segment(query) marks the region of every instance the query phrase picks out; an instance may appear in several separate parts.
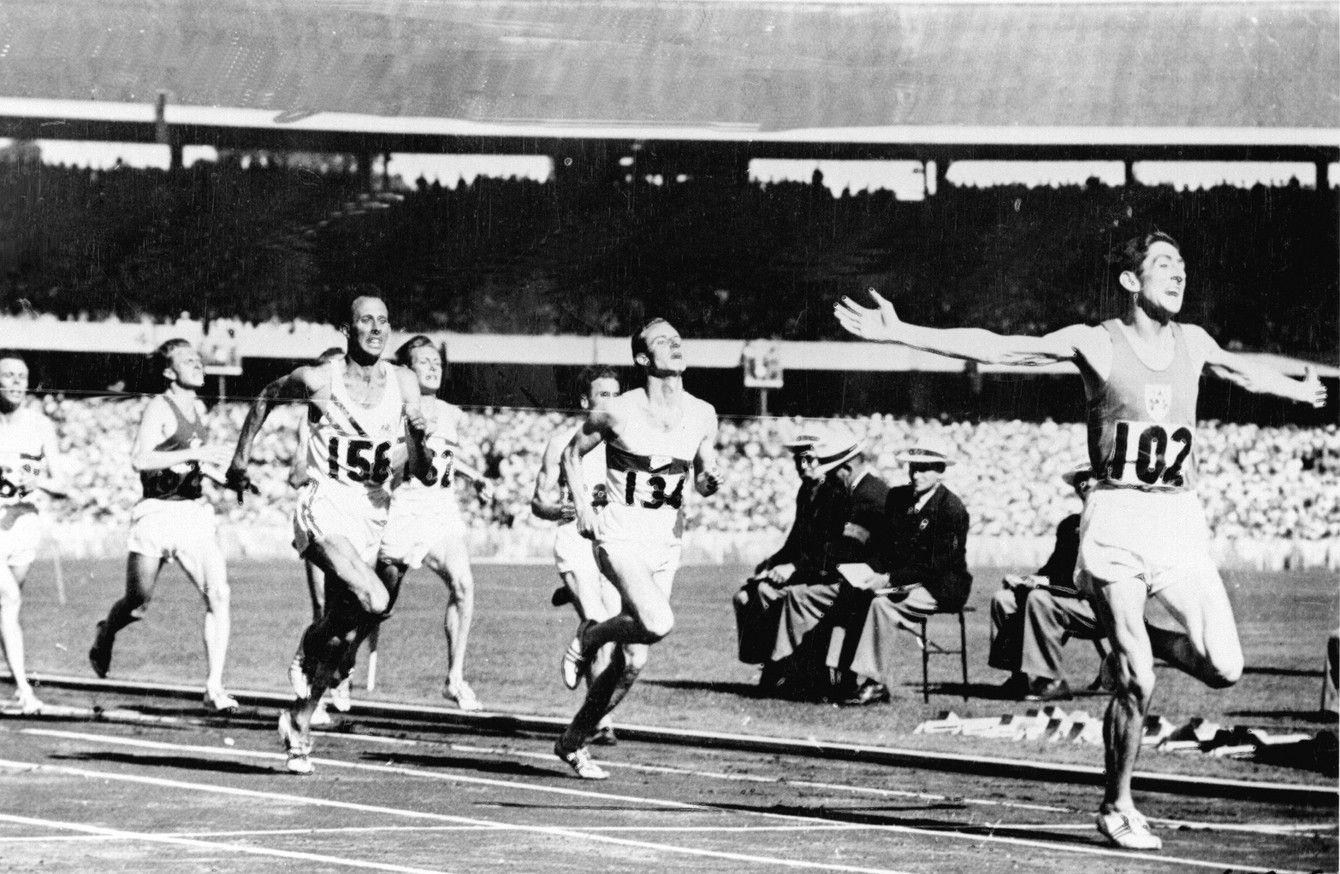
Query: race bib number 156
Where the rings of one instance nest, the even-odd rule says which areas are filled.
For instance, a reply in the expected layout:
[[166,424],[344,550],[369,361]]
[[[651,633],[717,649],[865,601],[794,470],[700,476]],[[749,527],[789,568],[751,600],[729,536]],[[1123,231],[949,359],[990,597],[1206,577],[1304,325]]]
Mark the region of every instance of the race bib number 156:
[[1193,451],[1194,431],[1190,426],[1163,424],[1121,420],[1115,424],[1113,454],[1109,467],[1107,479],[1112,482],[1132,486],[1161,487],[1171,488],[1184,486],[1185,482],[1183,470]]

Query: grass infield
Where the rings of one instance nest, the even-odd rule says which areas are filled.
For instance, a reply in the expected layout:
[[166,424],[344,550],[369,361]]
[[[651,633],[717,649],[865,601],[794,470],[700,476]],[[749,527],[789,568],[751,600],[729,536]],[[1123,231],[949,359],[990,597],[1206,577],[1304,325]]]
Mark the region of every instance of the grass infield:
[[[678,625],[667,640],[656,646],[644,677],[616,713],[617,722],[1047,760],[1101,766],[1100,747],[912,733],[916,724],[949,709],[965,717],[1020,713],[1035,705],[998,698],[994,688],[1005,676],[985,665],[989,630],[987,603],[1007,569],[977,568],[969,618],[969,701],[961,699],[956,658],[932,659],[931,682],[950,685],[922,704],[918,653],[910,635],[899,641],[907,663],[891,704],[862,708],[756,697],[757,668],[737,662],[730,598],[746,572],[742,567],[689,567],[679,572],[674,599]],[[1225,572],[1246,656],[1246,675],[1229,690],[1209,690],[1174,669],[1160,667],[1153,711],[1178,724],[1195,715],[1226,725],[1257,726],[1272,731],[1334,730],[1335,717],[1318,712],[1324,639],[1337,620],[1337,586],[1330,572]],[[571,607],[551,608],[548,599],[558,579],[551,567],[484,565],[476,567],[476,610],[465,674],[489,710],[567,717],[581,700],[561,685],[557,662],[576,625]],[[231,686],[278,691],[286,688],[285,671],[310,610],[298,561],[235,562],[230,568],[233,597],[233,635],[226,678]],[[121,560],[66,561],[63,565],[66,604],[59,603],[50,560],[35,565],[25,586],[24,629],[31,672],[92,675],[85,658],[94,625],[122,590],[124,570]],[[382,629],[376,692],[361,690],[366,653],[360,654],[355,698],[439,704],[446,654],[441,629],[446,587],[430,572],[411,572],[394,615]],[[176,567],[165,569],[146,620],[125,630],[117,641],[111,677],[166,682],[204,682],[199,596]],[[1143,770],[1287,782],[1334,783],[1308,763],[1265,764],[1146,749],[1138,765]],[[1097,657],[1089,643],[1075,640],[1066,647],[1066,668],[1072,687],[1083,689],[1097,670]],[[1103,697],[1080,697],[1059,706],[1101,716]],[[932,622],[932,634],[957,630],[944,618]]]

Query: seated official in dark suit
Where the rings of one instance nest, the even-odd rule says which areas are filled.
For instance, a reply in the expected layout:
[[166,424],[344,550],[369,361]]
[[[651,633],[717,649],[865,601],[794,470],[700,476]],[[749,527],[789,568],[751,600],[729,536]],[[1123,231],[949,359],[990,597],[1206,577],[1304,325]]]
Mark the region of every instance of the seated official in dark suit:
[[818,438],[811,434],[804,434],[783,445],[791,452],[800,483],[796,499],[795,518],[784,543],[777,551],[757,565],[752,575],[734,596],[733,602],[736,621],[739,660],[747,664],[769,663],[775,635],[779,601],[788,585],[816,581],[821,573],[827,543],[832,535],[833,524],[828,520],[834,497],[818,494],[823,480],[816,457],[811,450]]
[[885,529],[884,508],[888,486],[865,461],[863,444],[845,427],[835,426],[815,445],[814,452],[824,479],[823,490],[841,496],[833,517],[835,535],[827,542],[822,568],[818,578],[804,585],[790,585],[782,599],[771,657],[776,664],[790,662],[789,669],[806,679],[813,679],[811,667],[823,668],[825,687],[828,670],[822,666],[822,654],[807,660],[800,655],[807,647],[807,639],[820,624],[837,597],[841,580],[836,568],[843,564],[872,562],[878,533]]
[[[1054,551],[1044,566],[1031,575],[1005,577],[1002,589],[993,596],[991,607],[993,637],[988,662],[991,667],[1013,672],[1001,689],[1011,697],[1037,701],[1067,700],[1073,696],[1061,670],[1063,642],[1069,637],[1096,640],[1102,637],[1091,603],[1075,588],[1073,577],[1078,554],[1080,514],[1072,514],[1058,524]],[[1092,484],[1092,471],[1087,464],[1065,473],[1062,478],[1084,501]]]
[[943,443],[933,439],[922,439],[896,457],[908,465],[910,484],[889,490],[885,507],[886,528],[876,555],[875,570],[882,572],[859,586],[845,585],[832,619],[837,628],[827,652],[827,665],[837,671],[848,671],[862,681],[848,703],[865,704],[886,700],[897,660],[895,639],[899,628],[913,630],[915,621],[938,612],[958,611],[966,603],[972,578],[966,567],[965,547],[970,518],[961,500],[941,483],[946,467],[956,463]]

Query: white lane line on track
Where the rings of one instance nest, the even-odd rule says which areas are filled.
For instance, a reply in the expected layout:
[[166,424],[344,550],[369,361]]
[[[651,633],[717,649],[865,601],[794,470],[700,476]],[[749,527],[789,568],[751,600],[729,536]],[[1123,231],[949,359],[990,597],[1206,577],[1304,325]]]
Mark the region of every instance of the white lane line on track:
[[[640,772],[702,777],[717,780],[778,785],[783,784],[797,787],[885,797],[907,798],[916,800],[957,802],[967,805],[990,806],[1021,810],[1089,816],[1090,812],[1067,807],[896,790],[847,784],[677,768],[601,760],[602,766]],[[1148,817],[1150,822],[1170,827],[1206,831],[1238,832],[1268,834],[1294,834],[1333,833],[1332,824],[1242,824],[1202,822]],[[541,759],[546,757],[533,752],[497,747],[484,747],[452,743],[414,741],[427,746],[444,745],[455,751]],[[1092,823],[1087,821],[1070,827],[1078,829],[1093,829]],[[350,733],[341,736],[362,738],[368,736]]]
[[[410,832],[499,832],[523,830],[527,827],[508,824],[488,825],[393,826],[268,829],[225,831],[177,831],[155,832],[160,837],[215,839],[241,837],[343,835]],[[839,823],[814,825],[809,823],[791,826],[584,826],[581,830],[598,833],[670,833],[733,834],[762,832],[775,833],[829,831],[858,831],[862,828]],[[25,835],[0,837],[0,843],[28,843],[44,841],[57,841],[63,843],[93,842],[119,839],[140,840],[138,833],[127,832],[122,836],[82,835]]]
[[[1267,868],[1150,853],[1138,853],[1096,845],[1065,845],[1047,841],[969,832],[888,824],[861,824],[862,830],[1013,845],[1067,853],[1125,859],[1136,859],[1219,870],[1232,870],[1257,874],[1306,874],[1300,870],[1296,871],[1274,867]],[[23,728],[19,733],[88,740],[122,745],[205,753],[225,757],[282,758],[281,754],[258,751],[182,745],[130,739],[113,736]],[[316,763],[358,770],[365,770],[452,782],[486,783],[519,790],[554,792],[555,788],[522,782],[498,781],[452,775],[401,767],[384,766],[327,759],[313,759]],[[634,796],[632,800],[661,807],[693,809],[720,813],[720,809],[705,805]],[[743,810],[738,813],[797,822],[830,822],[812,816]],[[827,870],[870,871],[865,869],[778,859],[776,863],[794,867],[815,867]],[[630,800],[630,796],[620,796],[591,791],[563,790],[565,794],[581,795],[604,800]],[[587,835],[594,840],[621,841],[576,830],[550,829],[532,829],[567,835]],[[681,847],[651,845],[665,850],[701,855],[719,855],[712,851],[700,851]],[[452,821],[491,822],[457,817],[447,817]],[[745,856],[741,860],[753,861],[757,858]],[[332,804],[337,802],[320,801],[315,803]],[[152,779],[121,777],[121,779]]]
[[322,863],[326,865],[392,872],[399,874],[440,874],[440,869],[426,869],[352,859],[330,855],[256,847],[243,844],[225,843],[150,833],[138,832],[0,813],[0,820],[23,825],[43,827],[74,832],[104,839],[111,838],[188,847],[218,853],[255,855]]
[[[488,826],[498,831],[520,831],[567,839],[590,843],[603,843],[668,853],[731,861],[773,868],[787,868],[845,872],[849,874],[910,874],[896,869],[873,868],[704,849],[617,837],[578,829],[544,826],[528,826],[445,814],[336,801],[314,797],[122,774],[64,766],[46,765],[0,759],[0,768],[68,774],[74,776],[269,800],[378,813],[389,815]],[[225,754],[231,752],[244,756],[263,755],[267,757],[276,754],[194,748],[170,744],[156,744],[158,748],[209,752]],[[406,769],[385,769],[380,767],[316,759],[328,765],[342,765],[362,770],[392,770],[412,776],[429,776]],[[523,789],[537,788],[523,783],[512,783],[510,788]],[[115,742],[119,738],[105,737],[98,739]]]

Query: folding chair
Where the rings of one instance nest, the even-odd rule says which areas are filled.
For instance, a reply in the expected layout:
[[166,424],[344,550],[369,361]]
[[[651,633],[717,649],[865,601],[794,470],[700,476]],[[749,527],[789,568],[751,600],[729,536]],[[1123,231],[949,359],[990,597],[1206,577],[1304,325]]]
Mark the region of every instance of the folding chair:
[[[932,656],[951,656],[958,655],[960,659],[962,682],[962,699],[968,700],[967,690],[969,681],[965,614],[976,609],[968,605],[957,611],[949,611],[933,614],[920,620],[910,620],[915,627],[912,632],[917,639],[921,649],[923,702],[929,702],[929,663]],[[927,629],[928,621],[939,616],[956,616],[959,628],[959,644],[957,648],[946,647],[929,638]]]

